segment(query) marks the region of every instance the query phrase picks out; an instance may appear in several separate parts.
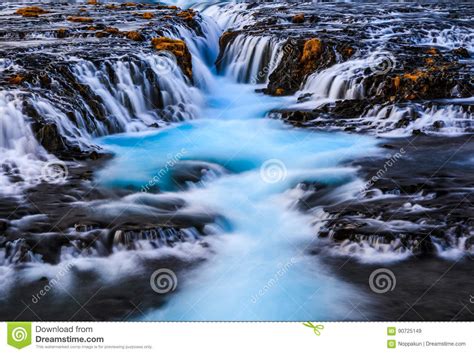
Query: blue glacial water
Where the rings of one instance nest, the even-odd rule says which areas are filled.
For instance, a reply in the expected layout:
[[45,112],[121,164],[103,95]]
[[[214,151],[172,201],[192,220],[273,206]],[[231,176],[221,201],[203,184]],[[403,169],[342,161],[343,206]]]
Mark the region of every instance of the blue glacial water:
[[[172,125],[151,133],[115,135],[101,139],[100,143],[115,154],[113,161],[100,173],[99,180],[110,186],[132,186],[139,190],[155,176],[159,176],[156,181],[161,191],[186,200],[189,210],[220,215],[227,221],[217,234],[206,238],[216,255],[179,280],[179,290],[171,296],[165,306],[147,314],[143,320],[263,320],[342,319],[348,314],[357,292],[346,284],[328,274],[315,256],[308,256],[306,250],[317,242],[318,212],[303,214],[294,209],[294,203],[305,193],[298,185],[302,182],[316,182],[334,186],[339,198],[350,197],[357,185],[355,170],[340,165],[355,158],[376,153],[375,139],[360,136],[337,133],[325,133],[291,128],[280,121],[263,118],[269,109],[285,105],[285,99],[268,97],[254,92],[255,87],[234,83],[223,77],[218,77],[209,92],[200,119]],[[175,182],[176,171],[192,164],[204,164],[208,172],[199,182],[184,186]]]

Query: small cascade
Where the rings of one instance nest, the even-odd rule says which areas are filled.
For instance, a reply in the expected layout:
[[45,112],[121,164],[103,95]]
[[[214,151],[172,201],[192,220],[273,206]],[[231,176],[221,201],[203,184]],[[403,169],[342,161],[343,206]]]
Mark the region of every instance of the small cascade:
[[369,60],[365,59],[356,59],[336,64],[320,72],[316,72],[309,76],[298,94],[304,95],[310,93],[314,101],[324,103],[342,99],[361,99],[365,97],[363,82],[364,78],[368,76],[365,73],[370,66]]
[[248,4],[244,2],[237,3],[229,2],[231,3],[219,4],[213,4],[211,5],[205,4],[202,13],[208,16],[216,21],[220,28],[225,29],[236,28],[240,28],[247,24],[253,23],[254,21],[253,16],[249,13],[245,11],[247,8]]
[[3,194],[14,194],[31,183],[40,178],[42,168],[43,164],[42,160],[46,160],[49,156],[44,149],[38,143],[32,131],[27,118],[22,112],[22,93],[19,91],[0,91],[0,187]]
[[41,263],[41,256],[34,254],[26,244],[25,239],[17,239],[12,241],[8,241],[5,246],[4,258],[0,258],[0,265],[12,265],[22,263]]
[[177,25],[172,29],[165,30],[165,35],[170,38],[184,40],[186,43],[192,55],[193,75],[194,85],[201,90],[208,91],[215,83],[211,68],[217,57],[219,49],[218,44],[220,35],[222,31],[213,20],[204,16],[199,24],[203,35],[198,35],[186,27]]
[[414,130],[426,133],[445,135],[455,135],[464,134],[472,131],[474,127],[474,115],[462,106],[448,103],[446,104],[434,104],[429,107],[425,107],[420,104],[412,104],[408,106],[387,105],[383,106],[377,105],[371,109],[362,117],[358,119],[360,125],[367,129],[371,129],[381,136],[391,137],[410,136]]
[[328,252],[333,255],[338,256],[349,256],[363,263],[369,263],[374,264],[381,263],[386,264],[389,262],[397,262],[412,256],[413,245],[405,245],[398,239],[389,242],[388,243],[384,237],[374,235],[369,237],[361,237],[357,242],[349,240],[346,240],[340,243],[330,245]]
[[430,46],[441,46],[446,48],[453,49],[463,47],[470,51],[471,53],[474,52],[474,33],[468,28],[464,27],[452,26],[452,27],[443,29],[441,30],[437,29],[433,29],[421,31],[423,35],[415,41],[419,44]]
[[142,130],[151,125],[165,120],[180,121],[194,118],[201,99],[199,91],[188,84],[177,64],[170,56],[157,54],[132,57],[128,60],[122,60],[114,61],[108,60],[97,65],[89,61],[81,61],[72,69],[79,82],[86,84],[100,97],[109,114],[108,119],[113,128],[107,133],[126,131],[137,131]]
[[226,49],[217,65],[221,72],[226,74],[239,83],[243,83],[262,84],[267,83],[269,77],[280,61],[283,55],[283,48],[285,41],[271,36],[258,36],[239,35],[235,39]]

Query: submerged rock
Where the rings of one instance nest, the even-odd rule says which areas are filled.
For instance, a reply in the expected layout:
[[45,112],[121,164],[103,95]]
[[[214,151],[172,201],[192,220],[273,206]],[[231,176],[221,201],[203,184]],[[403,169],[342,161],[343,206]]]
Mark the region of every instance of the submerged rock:
[[304,13],[300,13],[302,14],[298,14],[292,17],[292,22],[295,23],[304,23],[305,19],[305,17]]
[[49,12],[40,7],[36,6],[29,6],[31,7],[26,7],[18,9],[15,13],[24,17],[39,17],[39,15],[45,14],[49,13]]
[[67,16],[67,21],[73,22],[84,23],[91,23],[93,22],[93,18],[88,17],[70,16],[68,18]]

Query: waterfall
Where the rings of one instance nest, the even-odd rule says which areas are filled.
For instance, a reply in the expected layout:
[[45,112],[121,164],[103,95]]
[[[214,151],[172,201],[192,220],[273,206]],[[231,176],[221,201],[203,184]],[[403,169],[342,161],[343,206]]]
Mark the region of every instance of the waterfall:
[[238,3],[234,3],[230,3],[205,5],[202,12],[216,21],[217,24],[223,29],[240,28],[247,24],[253,23],[254,21],[252,14],[244,11],[247,9],[248,4],[244,2]]
[[362,83],[365,76],[364,71],[369,65],[367,60],[361,59],[356,59],[336,64],[322,71],[314,73],[309,76],[298,94],[312,93],[314,100],[323,99],[337,100],[340,99],[362,99],[365,95]]
[[89,61],[82,60],[71,68],[79,82],[86,84],[99,96],[108,114],[108,121],[112,126],[108,133],[142,130],[155,123],[162,123],[166,120],[177,121],[194,118],[201,101],[200,93],[197,89],[189,85],[176,62],[168,56],[157,54],[151,55],[142,54],[112,61],[108,60],[97,65]]
[[[373,129],[377,135],[388,137],[397,137],[410,136],[414,130],[417,130],[435,135],[459,135],[471,132],[473,128],[474,115],[466,110],[461,106],[447,103],[448,104],[435,104],[430,107],[424,107],[420,104],[415,104],[408,106],[401,106],[393,105],[383,106],[377,105],[368,111],[366,115],[360,118],[360,123],[367,128]],[[404,122],[404,124],[399,123]]]
[[19,91],[7,91],[1,90],[0,95],[0,187],[3,194],[15,194],[40,179],[43,161],[50,157],[38,143],[31,129],[28,119],[22,112],[22,97],[23,93]]
[[218,65],[221,71],[238,82],[243,83],[262,84],[267,83],[269,76],[277,66],[283,55],[283,47],[285,41],[269,36],[238,35],[226,48]]

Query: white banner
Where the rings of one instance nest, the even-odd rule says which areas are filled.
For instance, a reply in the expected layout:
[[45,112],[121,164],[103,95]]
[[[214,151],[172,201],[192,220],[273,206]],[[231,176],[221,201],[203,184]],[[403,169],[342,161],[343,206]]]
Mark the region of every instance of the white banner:
[[19,348],[24,353],[105,353],[123,353],[127,352],[140,353],[182,353],[199,351],[207,354],[228,352],[271,353],[312,353],[354,352],[367,354],[388,352],[423,353],[474,353],[474,344],[472,334],[474,330],[474,323],[420,322],[311,322],[301,323],[291,322],[239,323],[217,322],[184,323],[150,322],[131,322],[127,323],[111,322],[32,322],[14,322],[0,324],[0,331],[6,334],[6,339],[0,345],[0,353],[17,353]]

